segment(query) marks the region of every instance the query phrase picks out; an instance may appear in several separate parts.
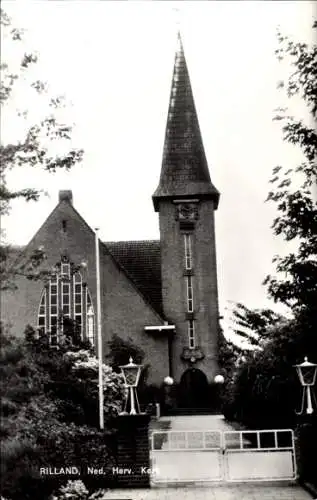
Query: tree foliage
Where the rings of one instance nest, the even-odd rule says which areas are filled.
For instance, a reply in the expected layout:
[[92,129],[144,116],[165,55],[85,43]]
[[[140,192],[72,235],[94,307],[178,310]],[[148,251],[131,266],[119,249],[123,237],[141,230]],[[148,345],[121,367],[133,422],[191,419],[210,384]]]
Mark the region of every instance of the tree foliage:
[[262,343],[264,342],[273,326],[286,321],[286,319],[280,314],[268,308],[260,309],[251,309],[242,303],[239,302],[234,304],[231,314],[230,323],[231,321],[231,330],[240,338],[248,342],[250,349],[244,349],[247,350],[252,350],[257,348],[261,348]]
[[[115,463],[113,440],[111,436],[111,420],[122,409],[124,393],[122,378],[104,364],[104,409],[106,430],[102,432],[98,430],[98,392],[97,361],[92,354],[81,346],[64,345],[57,349],[50,348],[44,338],[36,339],[31,328],[27,328],[24,340],[1,334],[0,375],[1,417],[1,483],[2,493],[13,500],[23,498],[44,498],[60,485],[61,480],[60,476],[43,479],[39,473],[41,467],[65,467],[65,464],[79,467],[84,473],[87,467],[99,467],[104,466],[106,471]],[[62,481],[68,480],[64,475]]]
[[[290,116],[287,109],[280,109],[275,119],[281,120],[284,141],[299,147],[303,155],[303,161],[294,169],[280,166],[274,167],[271,181],[273,189],[268,193],[268,200],[273,202],[277,205],[278,215],[273,223],[274,235],[281,236],[287,241],[295,241],[298,245],[297,251],[284,256],[276,256],[274,260],[277,272],[283,277],[268,276],[265,282],[268,286],[269,293],[275,300],[287,305],[295,312],[307,313],[308,309],[316,315],[317,301],[317,136],[315,127],[317,111],[317,45],[308,46],[304,43],[294,41],[278,32],[278,38],[279,46],[276,52],[277,56],[280,60],[288,59],[291,63],[293,70],[287,81],[280,83],[280,87],[285,88],[289,98],[299,97],[305,105],[310,117],[310,121]],[[315,22],[313,29],[317,31],[317,26]]]
[[[55,172],[59,169],[71,169],[74,165],[82,160],[83,150],[72,147],[72,125],[66,123],[61,113],[66,107],[66,101],[62,95],[52,96],[47,83],[32,74],[38,60],[38,55],[34,52],[25,50],[25,36],[24,31],[13,26],[10,18],[2,8],[0,14],[2,44],[0,96],[2,129],[2,134],[0,146],[0,216],[9,213],[10,205],[13,200],[20,199],[27,201],[37,201],[43,191],[36,188],[31,185],[21,189],[15,189],[8,184],[7,177],[11,170],[25,167],[40,168],[50,172]],[[0,272],[2,288],[14,288],[14,276],[21,274],[31,277],[44,256],[43,251],[38,250],[28,263],[27,269],[15,269],[15,259],[10,257],[10,248],[3,243],[0,250]],[[21,121],[21,129],[14,139],[5,142],[3,138],[3,131],[7,130],[6,124],[11,122],[10,113],[15,113],[15,119]],[[15,103],[17,95],[22,92],[27,92],[26,97],[21,99],[27,108],[17,109]],[[31,116],[34,109],[40,110],[39,116]]]
[[115,371],[120,372],[120,366],[124,365],[129,363],[129,358],[132,357],[134,363],[138,364],[142,363],[145,355],[144,351],[138,346],[134,344],[133,340],[130,337],[126,340],[116,335],[114,335],[108,343],[109,349],[107,356],[107,360],[109,364]]
[[[284,141],[299,147],[303,154],[304,159],[294,170],[279,166],[274,169],[271,181],[272,187],[267,199],[276,204],[278,213],[273,223],[274,235],[283,237],[285,241],[297,243],[297,250],[285,256],[276,256],[274,260],[278,276],[267,276],[266,282],[270,296],[276,301],[290,307],[293,319],[286,320],[266,314],[257,316],[244,307],[239,306],[235,313],[239,327],[248,328],[258,332],[264,340],[261,344],[262,349],[251,352],[246,356],[246,361],[235,371],[233,380],[226,395],[225,411],[228,416],[237,420],[250,428],[284,427],[295,425],[295,409],[299,409],[301,398],[301,388],[293,365],[302,362],[307,355],[310,361],[317,362],[317,190],[317,137],[314,127],[303,120],[288,115],[284,108],[275,119],[281,120]],[[286,89],[289,98],[299,97],[305,104],[310,114],[312,123],[315,123],[317,108],[317,47],[294,41],[279,34],[277,56],[281,59],[290,58],[293,70],[287,81],[280,86]],[[316,422],[312,425],[316,437]]]

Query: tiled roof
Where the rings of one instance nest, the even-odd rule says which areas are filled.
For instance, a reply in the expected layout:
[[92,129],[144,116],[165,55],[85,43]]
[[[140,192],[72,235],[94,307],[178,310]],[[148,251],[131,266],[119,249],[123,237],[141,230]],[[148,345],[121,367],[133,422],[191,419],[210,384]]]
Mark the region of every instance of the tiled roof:
[[181,40],[179,35],[179,48],[176,54],[169,107],[166,130],[162,166],[159,185],[153,196],[154,207],[157,212],[159,199],[168,197],[181,196],[185,197],[198,195],[214,199],[217,207],[219,192],[213,185],[211,181],[203,144],[188,71],[187,65]]
[[161,265],[160,240],[144,240],[140,241],[103,242],[117,263],[121,266],[142,295],[157,313],[163,317],[162,299],[161,270]]

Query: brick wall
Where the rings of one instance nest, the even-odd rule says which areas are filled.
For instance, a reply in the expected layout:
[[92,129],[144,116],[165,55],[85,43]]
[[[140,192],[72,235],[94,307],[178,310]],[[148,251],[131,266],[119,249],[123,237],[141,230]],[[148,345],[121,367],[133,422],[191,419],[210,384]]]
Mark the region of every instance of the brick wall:
[[[142,297],[123,271],[119,269],[102,244],[100,250],[100,264],[101,270],[103,351],[105,356],[108,348],[108,342],[114,334],[126,339],[130,337],[135,344],[140,346],[145,352],[145,364],[149,363],[151,367],[149,371],[149,383],[161,384],[169,369],[167,340],[164,334],[158,337],[144,331],[144,326],[148,326],[161,324],[162,320]],[[81,270],[83,281],[87,283],[96,313],[96,280],[95,257],[95,237],[94,233],[68,201],[62,201],[57,206],[31,241],[27,248],[25,259],[36,249],[43,245],[47,256],[44,266],[49,269],[60,261],[61,253],[66,250],[70,259],[75,265],[79,265],[82,261],[86,261],[87,267]],[[7,292],[1,294],[1,320],[12,325],[11,333],[18,336],[22,335],[27,323],[36,328],[39,303],[44,284],[39,281],[30,281],[23,278],[17,280],[18,290],[13,293]],[[66,231],[62,229],[64,220],[66,224]]]
[[131,338],[134,343],[142,348],[145,353],[144,364],[150,363],[149,379],[149,383],[161,384],[163,380],[168,374],[169,367],[168,362],[168,352],[167,337],[163,334],[148,333],[144,331],[144,326],[148,326],[161,324],[162,321],[144,300],[127,278],[125,274],[113,263],[112,258],[108,255],[102,269],[103,311],[104,350],[107,348],[106,341],[115,334],[124,339]]
[[150,487],[150,460],[149,437],[149,425],[150,417],[147,415],[118,416],[115,424],[117,428],[117,464],[114,473],[118,487]]
[[[195,366],[203,371],[211,381],[218,372],[218,301],[214,218],[214,206],[212,200],[205,200],[200,202],[198,206],[199,216],[192,234],[193,248],[193,274],[195,330],[197,342],[203,349],[205,357],[202,361],[196,362]],[[187,306],[186,287],[184,276],[185,265],[184,256],[184,244],[183,233],[179,227],[179,223],[175,218],[175,204],[168,200],[160,202],[160,215],[159,213],[161,240],[163,300],[165,314],[176,326],[176,333],[173,344],[173,353],[174,377],[178,382],[185,369],[189,366],[188,362],[181,361],[181,354],[184,347],[188,347],[188,337],[186,315]]]

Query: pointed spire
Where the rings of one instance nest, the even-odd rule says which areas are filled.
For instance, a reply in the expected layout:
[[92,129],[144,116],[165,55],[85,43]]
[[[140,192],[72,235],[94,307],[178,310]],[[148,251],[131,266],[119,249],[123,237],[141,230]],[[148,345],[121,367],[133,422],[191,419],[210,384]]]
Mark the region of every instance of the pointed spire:
[[217,208],[219,197],[219,193],[211,181],[201,135],[186,61],[180,33],[177,34],[178,46],[176,53],[166,130],[161,173],[159,185],[153,196],[153,200],[155,211],[159,211],[159,199],[166,198],[198,196],[215,200],[215,208]]

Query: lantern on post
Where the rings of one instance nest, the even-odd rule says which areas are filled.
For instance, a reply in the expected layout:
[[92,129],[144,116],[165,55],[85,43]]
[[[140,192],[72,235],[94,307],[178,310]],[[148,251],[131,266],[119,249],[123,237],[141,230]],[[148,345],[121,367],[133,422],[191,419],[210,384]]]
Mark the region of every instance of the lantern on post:
[[306,392],[307,402],[306,414],[312,414],[313,412],[312,397],[314,397],[314,394],[311,389],[315,384],[316,380],[317,368],[317,364],[309,362],[307,357],[305,357],[304,362],[300,364],[293,366],[296,368],[299,379],[303,389],[302,401],[301,408],[300,412],[296,412],[301,415],[304,411],[305,397]]
[[140,409],[136,389],[139,382],[140,376],[143,366],[134,363],[131,356],[128,364],[120,366],[122,374],[124,379],[124,383],[127,390],[125,406],[124,410],[121,414],[128,414],[127,410],[129,401],[130,398],[130,415],[134,415],[140,413]]

